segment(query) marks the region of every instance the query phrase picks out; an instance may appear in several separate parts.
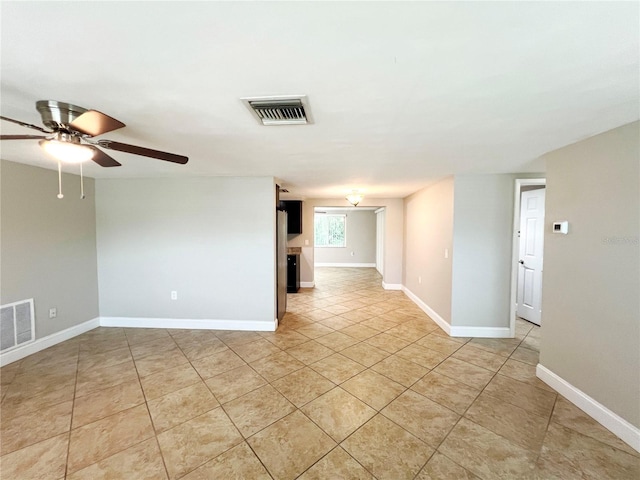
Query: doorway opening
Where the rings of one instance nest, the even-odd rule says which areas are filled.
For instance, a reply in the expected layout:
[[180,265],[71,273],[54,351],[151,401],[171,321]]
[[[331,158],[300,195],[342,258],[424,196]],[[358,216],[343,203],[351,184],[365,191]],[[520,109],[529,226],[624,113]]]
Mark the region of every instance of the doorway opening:
[[[317,270],[328,268],[332,270],[336,268],[361,269],[365,272],[374,268],[379,273],[382,281],[384,274],[385,248],[385,233],[386,225],[385,218],[386,206],[331,206],[319,204],[313,206],[314,220],[313,255],[311,265],[315,287],[325,270]],[[336,278],[335,272],[332,272],[331,278]]]
[[328,267],[367,268],[376,267],[377,246],[376,227],[376,221],[377,215],[373,213],[378,207],[316,207],[314,209],[314,267]]
[[512,265],[510,307],[510,335],[515,337],[517,316],[537,325],[541,324],[541,309],[543,258],[544,226],[544,207],[546,179],[516,179],[515,192],[512,249]]

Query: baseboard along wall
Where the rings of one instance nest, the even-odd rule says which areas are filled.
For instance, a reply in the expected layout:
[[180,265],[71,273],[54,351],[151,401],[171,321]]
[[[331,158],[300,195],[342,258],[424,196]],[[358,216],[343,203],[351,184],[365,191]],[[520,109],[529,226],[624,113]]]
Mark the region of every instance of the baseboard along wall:
[[538,363],[536,370],[537,377],[551,387],[577,407],[621,439],[635,450],[640,452],[640,429],[636,427],[592,398],[588,395],[549,369]]
[[4,366],[57,344],[75,337],[100,326],[100,317],[95,318],[69,328],[35,340],[25,345],[20,346],[4,353],[0,354],[0,366]]
[[313,267],[335,267],[356,268],[375,268],[377,264],[373,263],[315,263]]
[[0,354],[0,367],[14,362],[45,349],[99,327],[154,328],[177,329],[200,329],[246,331],[275,331],[277,327],[277,318],[273,321],[212,320],[208,319],[176,319],[154,318],[116,317],[98,317],[31,342]]
[[144,328],[185,329],[231,330],[238,331],[275,331],[277,326],[277,322],[271,321],[231,320],[195,319],[144,318],[132,317],[100,317],[100,326],[109,327]]
[[[548,385],[630,446],[640,453],[640,429],[636,427],[598,402],[553,372],[542,365],[538,364],[536,370],[537,377]],[[458,327],[452,326],[412,292],[403,285],[402,289],[409,298],[415,303],[448,334],[453,337],[479,337],[510,338],[510,328],[478,327]]]

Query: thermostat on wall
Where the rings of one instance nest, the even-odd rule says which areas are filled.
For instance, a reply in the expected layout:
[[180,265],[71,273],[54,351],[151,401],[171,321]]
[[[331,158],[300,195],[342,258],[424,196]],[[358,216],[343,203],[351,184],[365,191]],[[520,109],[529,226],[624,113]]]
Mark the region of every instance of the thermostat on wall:
[[553,225],[553,233],[557,233],[566,234],[568,233],[568,221],[564,221],[560,222],[554,222]]

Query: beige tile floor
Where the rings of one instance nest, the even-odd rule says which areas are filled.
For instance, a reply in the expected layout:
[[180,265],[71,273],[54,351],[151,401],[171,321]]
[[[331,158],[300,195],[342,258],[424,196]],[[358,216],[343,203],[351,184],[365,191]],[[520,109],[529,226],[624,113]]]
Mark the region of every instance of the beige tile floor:
[[401,292],[383,291],[379,275],[372,269],[317,269],[317,287],[289,296],[289,312],[276,333],[99,328],[1,369],[1,409],[0,478],[5,479],[262,479],[573,479],[639,479],[640,456],[535,377],[540,338],[538,328],[518,320],[516,339],[473,339],[449,338]]

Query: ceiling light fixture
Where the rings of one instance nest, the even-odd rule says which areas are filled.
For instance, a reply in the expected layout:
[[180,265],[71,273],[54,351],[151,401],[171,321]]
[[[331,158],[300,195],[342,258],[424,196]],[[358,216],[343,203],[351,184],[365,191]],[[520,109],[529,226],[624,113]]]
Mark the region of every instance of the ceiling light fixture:
[[352,193],[349,194],[344,198],[355,207],[363,200],[363,195],[357,192],[359,191],[353,189]]
[[93,149],[80,143],[80,139],[76,136],[64,133],[58,133],[54,139],[50,139],[40,140],[39,143],[45,152],[60,162],[69,163],[81,163],[92,159],[94,155]]

